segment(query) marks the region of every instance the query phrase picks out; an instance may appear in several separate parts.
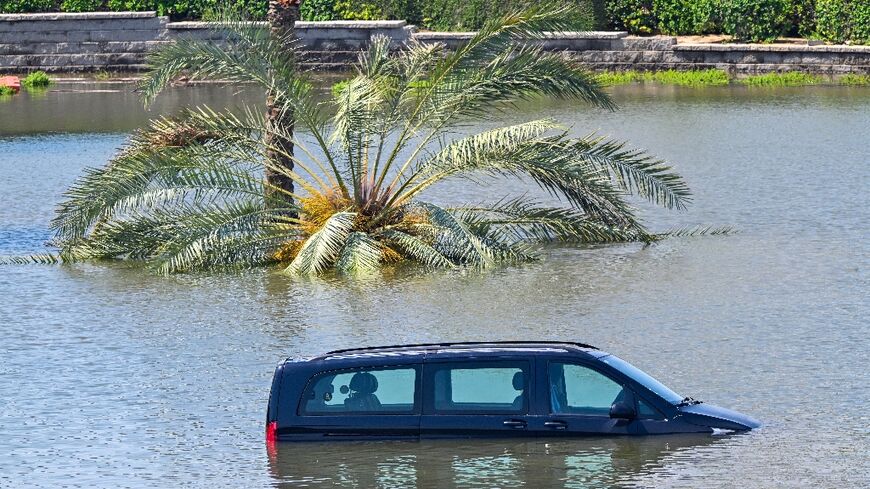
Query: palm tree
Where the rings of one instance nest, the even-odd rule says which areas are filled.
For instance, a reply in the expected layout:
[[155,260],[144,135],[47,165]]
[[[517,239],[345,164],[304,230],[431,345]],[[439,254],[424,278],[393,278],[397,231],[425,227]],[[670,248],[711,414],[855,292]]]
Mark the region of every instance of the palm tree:
[[[410,43],[394,53],[387,38],[377,38],[359,57],[356,74],[327,102],[297,68],[286,34],[273,35],[239,21],[226,24],[228,40],[224,47],[187,39],[164,48],[151,59],[152,68],[141,85],[147,103],[182,72],[190,77],[260,84],[274,105],[268,117],[250,106],[240,113],[200,107],[175,118],[160,118],[141,131],[103,168],[89,170],[68,192],[53,221],[62,260],[117,258],[140,260],[162,273],[221,267],[248,267],[274,264],[291,273],[313,275],[335,270],[344,273],[370,272],[385,264],[408,261],[431,267],[486,267],[536,258],[536,244],[548,242],[598,243],[635,241],[648,242],[660,238],[642,226],[625,197],[632,194],[669,209],[683,209],[691,198],[685,182],[661,161],[618,142],[595,136],[575,138],[553,120],[534,120],[462,136],[456,132],[520,101],[545,96],[615,108],[592,75],[576,67],[558,53],[545,52],[537,42],[550,31],[565,31],[568,8],[540,5],[486,24],[468,43],[450,53],[440,45]],[[563,203],[554,206],[523,196],[506,196],[498,201],[449,207],[423,200],[424,192],[448,178],[478,179],[483,175],[531,180]],[[305,138],[294,132],[288,115],[304,128]],[[284,185],[267,175],[279,175],[293,185]]]

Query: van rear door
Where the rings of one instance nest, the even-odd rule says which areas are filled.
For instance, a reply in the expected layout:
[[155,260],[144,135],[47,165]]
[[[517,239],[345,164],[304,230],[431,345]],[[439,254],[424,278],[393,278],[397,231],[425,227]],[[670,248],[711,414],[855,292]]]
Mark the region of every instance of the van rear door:
[[421,366],[416,364],[386,366],[369,366],[323,371],[310,378],[296,407],[297,411],[291,426],[278,428],[281,440],[366,439],[416,439],[419,435],[421,404]]

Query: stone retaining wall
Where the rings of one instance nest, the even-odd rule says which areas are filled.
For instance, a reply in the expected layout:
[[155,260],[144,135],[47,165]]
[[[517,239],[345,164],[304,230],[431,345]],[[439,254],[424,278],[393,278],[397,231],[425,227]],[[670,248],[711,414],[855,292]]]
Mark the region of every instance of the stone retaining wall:
[[[75,14],[0,14],[0,72],[22,73],[39,69],[52,72],[66,72],[103,70],[125,72],[142,70],[148,53],[157,47],[181,38],[193,38],[221,43],[222,34],[206,22],[170,22],[152,12],[102,12]],[[669,36],[634,37],[622,32],[593,32],[589,33],[556,33],[539,42],[548,50],[561,52],[593,70],[644,70],[721,68],[735,75],[779,71],[798,71],[823,74],[870,73],[870,46],[695,44],[684,44]],[[305,63],[312,69],[328,71],[347,70],[374,35],[389,36],[397,49],[412,39],[425,43],[440,42],[452,49],[471,38],[475,33],[452,32],[448,33],[418,32],[404,21],[334,21],[330,22],[297,22],[296,31],[305,52]],[[266,28],[266,23],[254,23],[259,27]]]

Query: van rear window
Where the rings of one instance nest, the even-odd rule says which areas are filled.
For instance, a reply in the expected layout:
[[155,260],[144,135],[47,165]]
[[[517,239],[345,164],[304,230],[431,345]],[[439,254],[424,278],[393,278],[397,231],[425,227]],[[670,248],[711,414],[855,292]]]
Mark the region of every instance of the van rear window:
[[377,368],[367,368],[351,369],[321,373],[310,380],[303,395],[299,411],[301,415],[413,414],[418,411],[416,390],[418,373],[418,368],[412,366]]

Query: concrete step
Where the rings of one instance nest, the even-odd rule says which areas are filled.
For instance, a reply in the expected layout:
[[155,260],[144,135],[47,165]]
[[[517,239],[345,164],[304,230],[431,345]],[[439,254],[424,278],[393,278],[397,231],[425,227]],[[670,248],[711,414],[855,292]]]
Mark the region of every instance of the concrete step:
[[87,42],[118,41],[151,41],[161,39],[160,35],[163,31],[159,29],[133,30],[92,30],[70,31],[60,30],[28,31],[20,32],[0,31],[0,44],[27,43],[64,43]]
[[105,41],[101,42],[65,42],[53,43],[49,42],[37,43],[8,43],[0,44],[0,55],[12,55],[31,54],[35,55],[52,54],[77,54],[149,52],[169,43],[171,41]]
[[136,65],[145,64],[145,53],[105,53],[83,54],[56,54],[34,55],[0,55],[0,69],[8,70],[13,68],[40,69],[36,67],[52,67],[63,68],[81,66],[91,66],[97,69],[108,69],[107,66]]

